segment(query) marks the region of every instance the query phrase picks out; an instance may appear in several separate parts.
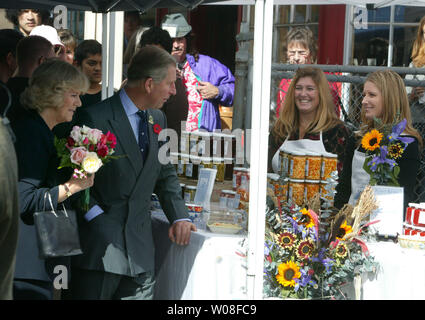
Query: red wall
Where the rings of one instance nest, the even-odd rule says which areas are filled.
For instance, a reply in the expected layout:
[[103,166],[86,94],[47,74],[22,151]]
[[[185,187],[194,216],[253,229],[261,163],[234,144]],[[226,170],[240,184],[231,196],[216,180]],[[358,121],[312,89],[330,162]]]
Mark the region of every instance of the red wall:
[[318,51],[318,64],[337,64],[342,65],[343,61],[344,34],[345,18],[345,5],[322,5],[320,8],[319,20],[318,39],[319,50]]

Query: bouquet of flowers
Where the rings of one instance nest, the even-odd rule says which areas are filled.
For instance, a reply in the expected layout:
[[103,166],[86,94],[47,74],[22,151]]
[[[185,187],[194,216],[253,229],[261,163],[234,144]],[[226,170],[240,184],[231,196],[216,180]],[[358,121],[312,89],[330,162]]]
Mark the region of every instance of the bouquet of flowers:
[[[73,178],[85,178],[89,175],[96,173],[102,165],[113,159],[119,157],[112,156],[116,145],[116,138],[114,134],[108,131],[105,135],[99,129],[93,129],[86,126],[81,127],[74,126],[68,138],[59,139],[55,138],[55,145],[60,161],[58,169],[66,167],[74,168]],[[89,199],[89,189],[85,189],[82,199],[82,206],[83,210],[88,211]]]
[[397,180],[400,169],[397,164],[396,159],[400,158],[406,148],[414,139],[409,137],[404,137],[400,135],[404,130],[406,126],[407,120],[403,119],[402,121],[390,128],[381,125],[382,129],[378,130],[374,129],[366,133],[363,137],[361,142],[362,146],[366,151],[366,159],[363,168],[370,176],[370,185],[380,185],[399,186],[398,180]]
[[353,282],[360,283],[360,274],[364,272],[375,272],[378,266],[368,251],[366,244],[359,237],[364,233],[364,229],[371,223],[364,220],[377,207],[372,190],[369,185],[363,192],[357,207],[347,205],[333,217],[330,201],[318,194],[303,208],[279,201],[269,192],[266,216],[266,227],[264,271],[264,293],[266,297],[271,297],[305,299],[335,299],[348,298],[343,289],[344,285]]

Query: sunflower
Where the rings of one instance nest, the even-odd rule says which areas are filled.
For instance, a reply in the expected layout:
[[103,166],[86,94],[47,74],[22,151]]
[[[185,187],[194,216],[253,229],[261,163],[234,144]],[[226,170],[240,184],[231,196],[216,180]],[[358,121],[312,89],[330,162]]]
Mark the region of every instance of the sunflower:
[[296,237],[293,233],[289,232],[282,232],[277,236],[278,240],[278,244],[283,248],[292,248],[295,242],[296,238]]
[[383,134],[378,131],[379,130],[374,129],[373,130],[365,134],[361,142],[362,146],[365,150],[372,151],[373,151],[378,148],[383,136]]
[[388,148],[388,155],[393,159],[395,159],[400,158],[404,151],[404,150],[399,142],[395,144],[391,144]]
[[347,225],[347,221],[345,220],[343,224],[340,227],[337,233],[336,238],[340,240],[342,240],[345,236],[346,235],[352,232],[352,227],[349,225]]
[[298,224],[302,224],[306,227],[304,228],[313,228],[315,224],[314,220],[311,214],[308,209],[303,209],[299,211],[302,213],[302,216],[299,221],[301,222]]
[[315,245],[313,241],[310,239],[306,239],[308,240],[303,240],[299,242],[296,251],[296,255],[301,259],[306,259],[311,258],[315,249]]
[[339,242],[335,250],[335,254],[337,258],[342,258],[346,257],[348,253],[348,249],[344,242]]
[[301,276],[300,270],[297,264],[292,261],[290,261],[286,263],[281,263],[278,267],[278,273],[276,276],[277,281],[282,285],[285,287],[289,287],[287,286],[294,287],[295,285],[295,279],[299,279]]

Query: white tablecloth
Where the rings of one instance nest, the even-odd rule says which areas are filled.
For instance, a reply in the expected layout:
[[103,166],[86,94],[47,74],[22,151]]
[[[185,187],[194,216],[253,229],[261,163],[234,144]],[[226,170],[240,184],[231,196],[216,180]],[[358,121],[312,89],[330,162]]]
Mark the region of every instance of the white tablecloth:
[[362,299],[367,300],[387,300],[391,299],[398,300],[410,300],[425,299],[425,250],[407,249],[403,248],[398,244],[391,242],[379,242],[375,243],[367,243],[368,247],[371,253],[380,264],[380,269],[375,279],[367,279],[364,274],[363,278]]
[[192,232],[189,246],[180,246],[173,243],[168,239],[168,229],[169,225],[164,216],[153,214],[152,220],[156,254],[156,274],[155,299],[166,300],[186,300],[195,299],[199,300],[232,299],[247,299],[246,290],[246,259],[237,254],[241,249],[241,242],[247,237],[243,235],[229,235],[217,234],[202,230]]

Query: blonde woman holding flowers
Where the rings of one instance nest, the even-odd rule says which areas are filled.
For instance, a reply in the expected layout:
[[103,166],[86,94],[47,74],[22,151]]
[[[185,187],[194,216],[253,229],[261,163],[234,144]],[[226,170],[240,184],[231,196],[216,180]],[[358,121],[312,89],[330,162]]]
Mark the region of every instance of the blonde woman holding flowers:
[[45,194],[49,191],[54,208],[60,203],[64,202],[72,195],[93,185],[94,176],[83,179],[71,178],[71,172],[61,172],[57,170],[59,163],[54,143],[52,128],[59,123],[71,121],[76,109],[82,104],[78,96],[88,89],[88,80],[80,71],[70,64],[57,59],[53,59],[45,62],[36,69],[29,81],[29,85],[21,96],[21,103],[31,111],[12,125],[16,138],[15,146],[18,163],[18,185],[20,212],[21,216],[14,283],[14,299],[44,300],[52,298],[52,270],[56,265],[69,263],[67,259],[54,259],[42,260],[38,258],[38,250],[33,219],[34,212],[49,209],[49,204],[45,205]]
[[[375,157],[372,162],[367,162],[372,171],[376,169],[378,163],[388,163],[391,167],[398,166],[400,170],[397,179],[398,184],[404,188],[404,204],[414,201],[414,190],[416,178],[420,163],[419,150],[422,140],[418,132],[413,128],[408,99],[403,80],[397,73],[389,70],[375,72],[369,75],[364,84],[361,117],[362,121],[361,130],[356,133],[357,141],[349,145],[343,171],[337,189],[335,200],[335,207],[340,208],[346,203],[355,204],[361,192],[370,181],[370,176],[363,168],[366,158],[366,153],[380,148],[381,156]],[[389,148],[380,146],[382,139],[397,140],[395,147]],[[386,137],[383,131],[384,126],[392,127],[391,133]]]

